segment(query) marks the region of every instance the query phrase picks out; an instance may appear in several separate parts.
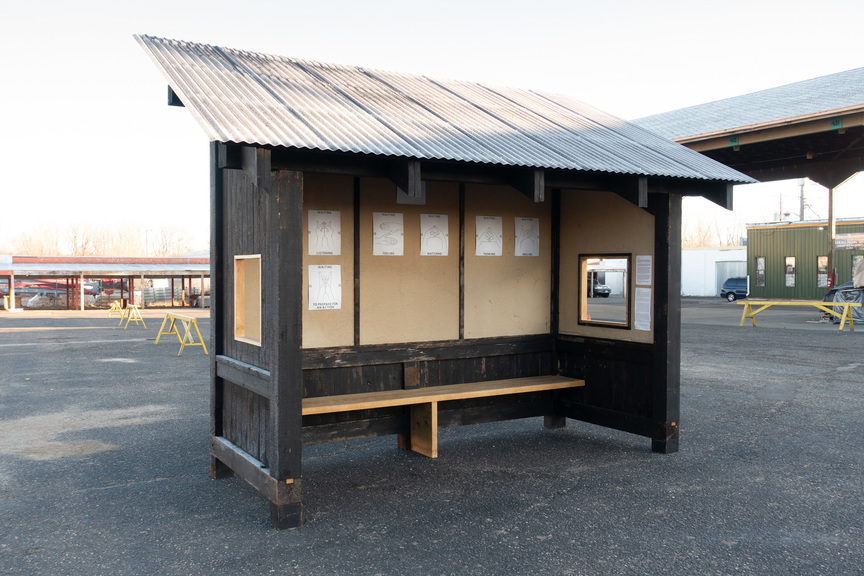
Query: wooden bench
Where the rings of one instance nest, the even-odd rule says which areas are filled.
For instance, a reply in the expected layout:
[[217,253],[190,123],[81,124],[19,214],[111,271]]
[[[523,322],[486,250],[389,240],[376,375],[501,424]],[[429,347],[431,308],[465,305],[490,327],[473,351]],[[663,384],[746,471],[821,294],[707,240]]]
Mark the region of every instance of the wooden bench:
[[[203,348],[205,355],[209,355],[206,348],[197,325],[197,318],[171,312],[167,313],[158,333],[154,345],[158,343],[162,335],[172,334],[176,335],[181,344],[178,356],[182,355],[183,349],[188,346],[200,346]],[[184,328],[184,335],[181,337],[177,327],[178,321]],[[193,329],[199,340],[196,342],[192,334]],[[168,330],[164,329],[168,323]]]
[[400,406],[410,406],[410,449],[435,459],[438,454],[438,402],[571,388],[584,386],[585,381],[554,375],[418,388],[309,398],[303,399],[302,412],[303,416]]
[[[840,323],[839,330],[842,331],[847,320],[848,320],[850,331],[854,331],[854,324],[851,312],[851,307],[861,307],[860,303],[827,302],[819,301],[797,301],[763,300],[749,300],[738,303],[744,306],[741,321],[739,326],[743,326],[748,317],[751,321],[753,326],[756,327],[755,317],[758,313],[772,306],[812,306],[840,318]],[[837,312],[833,307],[843,307],[842,312]],[[759,307],[754,310],[755,305]]]

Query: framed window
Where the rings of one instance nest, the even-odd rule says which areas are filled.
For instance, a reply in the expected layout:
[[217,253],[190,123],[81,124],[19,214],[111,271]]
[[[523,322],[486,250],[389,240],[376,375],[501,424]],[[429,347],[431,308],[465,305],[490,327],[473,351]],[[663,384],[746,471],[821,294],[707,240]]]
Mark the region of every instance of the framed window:
[[828,256],[817,256],[817,287],[824,288],[828,287]]
[[760,286],[764,287],[766,284],[766,257],[756,257],[756,286]]
[[796,277],[795,279],[796,269],[796,257],[791,257],[787,256],[785,259],[785,287],[795,287],[796,283]]
[[630,273],[632,256],[628,254],[580,254],[579,317],[579,324],[594,325],[626,329],[631,329],[630,299]]
[[261,287],[261,254],[257,255],[249,255],[235,256],[234,261],[234,334],[235,340],[261,346],[261,338],[262,298]]

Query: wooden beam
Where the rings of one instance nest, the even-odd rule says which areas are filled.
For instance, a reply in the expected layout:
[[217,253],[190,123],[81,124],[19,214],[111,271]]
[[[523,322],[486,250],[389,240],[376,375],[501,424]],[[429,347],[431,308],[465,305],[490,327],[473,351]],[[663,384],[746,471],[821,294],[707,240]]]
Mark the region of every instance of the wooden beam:
[[169,84],[168,89],[168,96],[167,100],[169,106],[184,107],[186,106],[184,104],[179,97],[173,90]]
[[652,312],[653,320],[653,363],[651,378],[651,412],[660,429],[652,434],[652,448],[653,452],[670,453],[678,451],[680,412],[681,285],[681,195],[676,194],[660,195],[651,196],[653,212],[655,216],[654,251],[654,283]]
[[264,370],[241,361],[222,355],[215,356],[216,372],[217,377],[221,378],[243,388],[266,398],[270,399],[272,394],[271,380],[270,373]]
[[726,148],[734,145],[740,146],[828,132],[835,130],[831,120],[840,119],[844,128],[864,125],[864,113],[858,112],[847,114],[834,112],[829,114],[821,113],[822,117],[805,121],[779,121],[787,123],[778,125],[772,122],[749,126],[739,127],[713,133],[689,136],[673,139],[678,143],[682,144],[695,151],[702,152]]
[[515,187],[524,195],[536,203],[545,202],[545,170],[539,169],[519,170],[515,180]]
[[216,167],[222,169],[242,169],[241,147],[236,145],[219,142],[212,143],[216,148]]
[[622,179],[618,179],[612,189],[616,194],[640,208],[648,208],[648,195],[649,189],[648,178],[645,176],[632,176]]
[[258,147],[244,146],[240,148],[241,168],[254,184],[256,190],[265,193],[269,193],[271,176],[271,154],[270,150]]
[[[269,407],[269,419],[267,429],[268,462],[271,476],[280,481],[301,478],[302,438],[302,418],[301,414],[303,390],[302,361],[302,269],[303,255],[302,251],[303,173],[290,171],[273,172],[273,192],[267,205],[269,224],[266,245],[267,263],[262,262],[262,282],[267,288],[271,319],[267,326],[266,340],[269,344],[270,371],[272,382],[272,398]],[[269,154],[265,165],[269,171]]]
[[855,174],[864,170],[864,157],[858,156],[850,158],[822,162],[818,160],[806,161],[782,167],[759,170],[748,170],[744,172],[759,181],[764,182],[806,177],[828,188],[835,188]]
[[390,161],[388,165],[388,176],[396,185],[400,189],[410,197],[415,198],[419,198],[422,192],[421,171],[420,161],[415,159],[396,159]]
[[676,194],[684,196],[701,196],[727,209],[732,210],[733,191],[734,185],[728,182],[693,180],[658,180],[652,179],[648,190],[650,194]]

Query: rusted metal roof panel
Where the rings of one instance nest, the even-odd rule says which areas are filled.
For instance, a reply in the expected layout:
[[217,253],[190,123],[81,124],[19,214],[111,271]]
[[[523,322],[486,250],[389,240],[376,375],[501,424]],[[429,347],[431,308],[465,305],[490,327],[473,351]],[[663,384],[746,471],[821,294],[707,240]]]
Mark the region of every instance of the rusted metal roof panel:
[[300,60],[146,36],[135,37],[157,65],[170,85],[212,141],[218,141],[410,158],[461,161],[508,166],[602,172],[750,183],[749,177],[634,125],[576,101],[559,96],[521,90],[488,87],[476,83],[436,80],[426,77]]

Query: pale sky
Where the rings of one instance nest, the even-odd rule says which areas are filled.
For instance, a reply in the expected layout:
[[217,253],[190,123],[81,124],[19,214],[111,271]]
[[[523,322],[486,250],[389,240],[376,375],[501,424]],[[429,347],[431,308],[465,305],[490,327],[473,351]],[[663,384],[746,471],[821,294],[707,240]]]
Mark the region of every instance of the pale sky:
[[[694,1],[482,1],[293,1],[151,0],[140,2],[54,0],[39,2],[3,2],[0,6],[0,54],[3,77],[0,112],[0,254],[17,233],[72,221],[98,224],[107,222],[154,230],[163,224],[189,226],[199,239],[197,248],[206,248],[209,223],[208,143],[186,110],[166,106],[166,83],[131,35],[138,33],[294,57],[562,93],[630,119],[864,66],[864,51],[851,23],[864,21],[864,3],[859,0],[728,0],[722,4]],[[771,220],[780,209],[798,214],[798,182],[737,188],[735,213],[716,212],[705,203],[687,202],[685,217],[752,222]],[[864,177],[858,176],[837,190],[837,217],[864,217]],[[806,217],[828,217],[824,189],[811,183],[804,187],[813,210]]]

